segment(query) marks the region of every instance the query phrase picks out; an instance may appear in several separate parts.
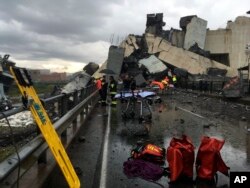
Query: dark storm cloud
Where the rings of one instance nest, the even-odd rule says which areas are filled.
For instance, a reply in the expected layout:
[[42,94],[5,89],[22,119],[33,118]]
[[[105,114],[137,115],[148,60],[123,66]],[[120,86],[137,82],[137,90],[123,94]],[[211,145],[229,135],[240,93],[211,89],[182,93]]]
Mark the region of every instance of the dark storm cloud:
[[208,27],[213,28],[216,26],[224,27],[228,19],[234,20],[241,12],[247,12],[246,8],[249,4],[248,0],[242,0],[240,4],[236,1],[198,0],[187,1],[183,0],[112,0],[0,0],[0,56],[7,52],[16,59],[28,61],[35,60],[49,61],[52,59],[57,59],[65,61],[70,61],[87,62],[96,60],[100,64],[106,59],[109,42],[113,41],[113,44],[117,44],[130,33],[139,35],[144,32],[146,20],[146,14],[151,13],[163,12],[166,23],[165,29],[173,28],[179,28],[179,18],[183,16],[195,14],[208,21]]
[[[22,1],[16,0],[18,1],[1,1],[0,12],[1,18],[7,22],[10,22],[11,20],[15,20],[21,23],[26,30],[42,34],[57,35],[62,35],[65,37],[73,35],[82,35],[82,36],[91,34],[91,30],[101,27],[105,24],[105,19],[112,16],[110,6],[122,1],[112,0],[105,1],[101,0],[86,0],[82,1],[62,0],[46,0],[38,1],[26,0]],[[94,38],[86,37],[86,39],[90,40],[94,40]]]
[[43,0],[39,1],[25,0],[21,1],[17,0],[6,1],[0,0],[0,53],[10,53],[16,56],[29,59],[32,58],[39,59],[56,58],[77,61],[88,61],[83,54],[78,54],[74,53],[70,54],[71,50],[65,51],[71,45],[74,51],[75,47],[81,48],[84,43],[89,42],[95,42],[101,40],[108,40],[110,33],[106,29],[101,32],[109,17],[112,17],[112,6],[124,2],[119,0],[86,0],[82,1],[72,0]]

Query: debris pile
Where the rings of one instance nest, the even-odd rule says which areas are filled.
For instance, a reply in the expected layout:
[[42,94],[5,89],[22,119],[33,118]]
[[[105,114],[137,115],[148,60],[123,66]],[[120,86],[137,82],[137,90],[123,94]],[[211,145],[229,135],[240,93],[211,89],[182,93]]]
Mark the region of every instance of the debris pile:
[[[136,78],[141,83],[151,79],[154,80],[162,79],[166,76],[169,76],[168,72],[174,73],[179,77],[193,79],[220,79],[226,76],[232,76],[233,72],[231,68],[218,62],[208,58],[210,53],[204,50],[204,46],[205,40],[204,36],[206,32],[207,21],[201,19],[196,16],[189,16],[181,18],[180,25],[183,31],[173,29],[165,31],[162,27],[165,25],[162,12],[157,14],[148,14],[147,16],[146,29],[144,34],[140,36],[131,34],[118,46],[111,46],[109,50],[109,54],[107,62],[103,66],[102,68],[107,68],[113,70],[117,76],[123,77],[124,74],[128,74]],[[198,36],[196,40],[192,34],[193,30],[197,28],[202,28],[198,31],[195,31],[195,35]]]
[[90,82],[91,84],[92,79],[92,75],[99,69],[99,65],[93,62],[89,62],[83,69],[83,71],[78,72],[73,75],[69,83],[64,86],[61,90],[61,93],[65,93],[65,94],[73,92],[77,90],[79,90],[85,88]]
[[4,55],[3,59],[0,55],[0,112],[8,110],[12,108],[12,104],[10,100],[7,98],[6,94],[8,91],[10,86],[14,80],[12,75],[10,74],[9,69],[10,66],[14,66],[15,64],[15,63],[9,60],[9,55]]

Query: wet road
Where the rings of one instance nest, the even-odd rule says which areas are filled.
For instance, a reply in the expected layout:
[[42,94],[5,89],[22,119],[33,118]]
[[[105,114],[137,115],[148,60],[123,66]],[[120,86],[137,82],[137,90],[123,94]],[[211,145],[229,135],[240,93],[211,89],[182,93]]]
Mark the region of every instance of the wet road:
[[[79,167],[83,173],[79,176],[84,187],[90,187],[94,188],[99,187],[107,188],[116,187],[126,188],[135,187],[161,187],[158,185],[138,178],[132,179],[128,179],[123,172],[123,163],[129,158],[131,149],[135,147],[137,142],[145,141],[153,143],[162,147],[167,148],[173,136],[178,136],[185,134],[191,138],[196,149],[196,154],[200,143],[201,137],[204,135],[221,139],[225,139],[225,144],[221,151],[221,155],[227,165],[230,167],[231,171],[250,171],[250,134],[246,130],[249,122],[245,121],[239,121],[226,116],[220,117],[214,115],[216,113],[216,105],[215,111],[203,104],[194,105],[192,102],[183,104],[178,96],[167,95],[161,104],[156,104],[152,105],[153,116],[151,124],[139,124],[137,116],[132,120],[123,121],[121,117],[122,105],[118,105],[117,108],[105,107],[98,107],[92,115],[90,120],[81,131],[79,136],[83,136],[87,139],[83,142],[76,140],[69,150],[69,154],[72,160],[73,165]],[[229,187],[229,178],[219,174],[218,183],[216,187]],[[167,177],[162,177],[158,182],[167,188],[169,186]],[[182,188],[191,187],[205,188],[214,186],[205,185],[193,186],[181,185]],[[109,112],[112,116],[106,116]],[[149,128],[149,134],[145,134]]]

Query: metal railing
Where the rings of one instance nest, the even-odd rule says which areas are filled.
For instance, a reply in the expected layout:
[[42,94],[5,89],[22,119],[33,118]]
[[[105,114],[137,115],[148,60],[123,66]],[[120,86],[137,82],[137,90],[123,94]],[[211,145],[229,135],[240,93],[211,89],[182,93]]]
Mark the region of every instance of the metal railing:
[[184,82],[180,83],[181,88],[186,89],[196,90],[199,91],[203,92],[216,93],[221,92],[225,84],[225,81],[187,81],[189,82]]
[[[19,181],[19,187],[27,187],[40,187],[54,167],[56,163],[42,135],[38,134],[35,138],[18,150],[20,161],[18,159],[18,155],[15,153],[8,157],[0,163],[0,187],[16,187]],[[84,88],[84,89],[67,94],[62,94],[49,98],[41,100],[50,117],[57,117],[58,121],[55,121],[54,126],[65,148],[67,148],[73,139],[77,134],[80,128],[93,108],[97,101],[97,95],[98,93],[94,85]],[[19,107],[19,108],[5,112],[5,116],[9,116],[26,110],[22,107]],[[5,118],[1,113],[0,119]],[[18,176],[18,170],[20,171]]]

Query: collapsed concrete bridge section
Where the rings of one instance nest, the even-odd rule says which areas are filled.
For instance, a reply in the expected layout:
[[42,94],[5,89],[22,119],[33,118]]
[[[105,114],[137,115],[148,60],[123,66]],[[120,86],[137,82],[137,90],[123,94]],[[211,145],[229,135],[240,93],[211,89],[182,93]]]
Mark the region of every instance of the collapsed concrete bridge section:
[[[148,14],[147,19],[145,33],[141,35],[136,35],[130,34],[127,38],[123,40],[119,46],[110,46],[108,59],[94,76],[96,77],[100,76],[99,71],[104,68],[110,69],[119,76],[125,73],[135,76],[139,75],[147,80],[156,78],[155,73],[152,67],[157,63],[157,67],[164,67],[161,63],[168,67],[161,72],[161,76],[166,73],[169,68],[183,70],[190,75],[194,75],[189,79],[203,79],[207,77],[213,80],[227,79],[238,75],[238,68],[250,65],[249,53],[245,52],[250,41],[250,18],[245,16],[239,16],[234,21],[228,21],[226,29],[210,30],[207,27],[207,21],[195,15],[182,17],[180,20],[180,26],[181,30],[172,28],[169,30],[162,30],[165,23],[163,20],[163,13],[156,14]],[[145,59],[146,67],[140,63]]]
[[[147,53],[156,55],[160,60],[175,67],[179,68],[183,68],[187,70],[191,74],[206,74],[209,68],[214,68],[223,69],[227,70],[227,76],[234,76],[234,71],[229,67],[218,62],[197,54],[181,48],[171,45],[171,43],[161,37],[155,36],[149,33],[145,33],[144,38],[140,38],[146,43]],[[137,50],[139,50],[141,46],[136,43],[136,36],[130,35],[121,43],[120,47],[125,48],[124,57],[128,57]]]

